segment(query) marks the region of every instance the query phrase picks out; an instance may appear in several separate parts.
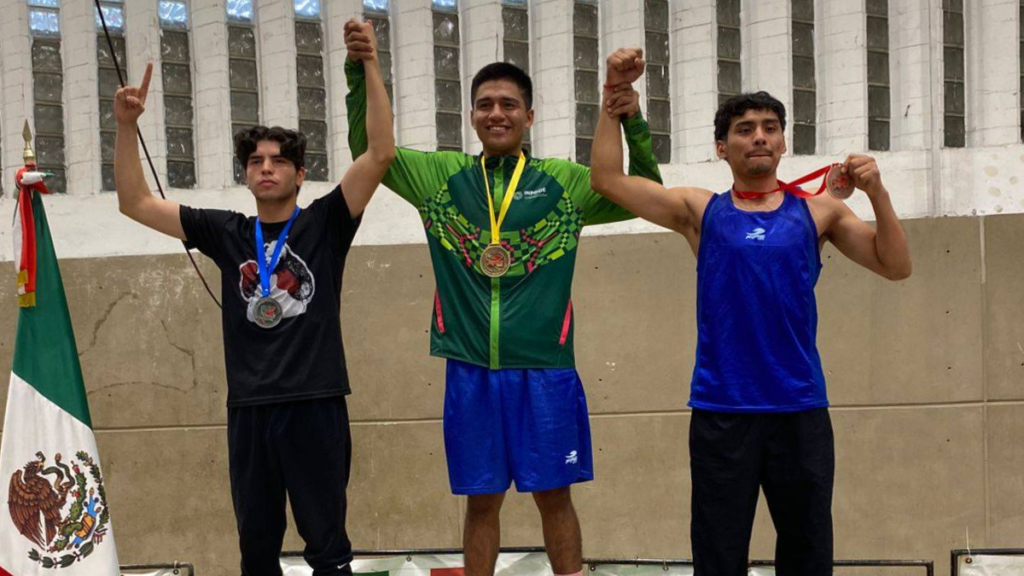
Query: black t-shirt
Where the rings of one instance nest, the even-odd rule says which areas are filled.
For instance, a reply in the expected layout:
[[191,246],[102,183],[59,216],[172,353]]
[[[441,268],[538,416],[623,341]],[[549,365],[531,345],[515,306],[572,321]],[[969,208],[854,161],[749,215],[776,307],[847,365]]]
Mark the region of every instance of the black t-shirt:
[[[251,304],[262,295],[255,254],[255,218],[229,211],[197,209],[181,205],[180,216],[188,247],[198,249],[218,265],[222,275],[222,317],[229,406],[242,406],[344,395],[350,392],[344,354],[340,322],[340,300],[345,260],[361,219],[352,218],[339,186],[301,211],[293,224],[271,278],[271,295],[282,305],[284,318],[276,327],[268,329],[257,326],[252,319]],[[266,258],[271,256],[277,240],[286,223],[263,223]]]

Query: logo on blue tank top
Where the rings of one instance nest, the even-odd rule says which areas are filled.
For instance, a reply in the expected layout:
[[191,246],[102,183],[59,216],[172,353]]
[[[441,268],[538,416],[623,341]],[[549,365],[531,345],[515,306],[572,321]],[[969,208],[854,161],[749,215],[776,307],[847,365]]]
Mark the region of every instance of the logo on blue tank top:
[[764,241],[765,239],[766,230],[759,227],[746,234],[746,240],[755,240]]

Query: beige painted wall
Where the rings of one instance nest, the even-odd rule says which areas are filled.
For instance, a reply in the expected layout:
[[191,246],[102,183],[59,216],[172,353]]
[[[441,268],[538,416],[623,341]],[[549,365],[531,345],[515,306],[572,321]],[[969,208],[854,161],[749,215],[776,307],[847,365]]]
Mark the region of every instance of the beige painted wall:
[[[1024,300],[1020,296],[1024,280],[1024,215],[907,221],[915,263],[914,277],[893,285],[853,266],[827,247],[819,290],[820,344],[829,382],[838,455],[835,501],[836,557],[936,559],[938,574],[947,573],[949,549],[963,547],[968,528],[972,546],[1024,546]],[[234,574],[238,555],[227,481],[224,376],[219,314],[182,255],[66,260],[62,264],[106,476],[122,563],[177,560],[194,561],[201,576]],[[576,490],[587,556],[689,557],[688,386],[694,347],[695,261],[682,239],[669,233],[586,238],[576,273],[577,355],[590,402],[598,479]],[[356,247],[349,258],[342,321],[355,393],[350,399],[355,449],[349,527],[357,549],[459,546],[464,502],[448,493],[440,421],[443,392],[443,361],[426,356],[433,283],[425,245]],[[541,545],[538,517],[528,496],[508,499],[503,528],[505,545]],[[751,556],[770,559],[775,537],[762,501]],[[9,372],[16,313],[0,316],[0,373]],[[13,273],[0,278],[0,302],[14,302]],[[302,545],[291,530],[285,546],[295,550]],[[215,269],[204,260],[203,266],[217,285]]]

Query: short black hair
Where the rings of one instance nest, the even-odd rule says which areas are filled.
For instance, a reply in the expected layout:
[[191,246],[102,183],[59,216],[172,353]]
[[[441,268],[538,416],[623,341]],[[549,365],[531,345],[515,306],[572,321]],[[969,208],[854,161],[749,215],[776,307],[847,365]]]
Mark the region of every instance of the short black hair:
[[495,62],[485,66],[478,71],[472,80],[471,89],[471,106],[475,106],[475,100],[478,88],[485,82],[499,80],[509,80],[519,88],[523,96],[526,110],[532,110],[533,90],[532,80],[528,74],[517,66],[504,62]]
[[716,112],[714,120],[715,134],[715,141],[725,141],[732,119],[743,116],[749,110],[774,112],[778,118],[782,129],[785,130],[786,122],[786,114],[785,107],[780,101],[764,91],[753,93],[745,93],[734,96],[722,103]]
[[293,163],[297,171],[305,167],[305,156],[307,140],[304,134],[298,131],[279,127],[254,126],[250,128],[241,130],[234,134],[235,155],[244,169],[247,165],[249,157],[256,151],[259,142],[267,140],[278,142],[280,146],[280,155]]

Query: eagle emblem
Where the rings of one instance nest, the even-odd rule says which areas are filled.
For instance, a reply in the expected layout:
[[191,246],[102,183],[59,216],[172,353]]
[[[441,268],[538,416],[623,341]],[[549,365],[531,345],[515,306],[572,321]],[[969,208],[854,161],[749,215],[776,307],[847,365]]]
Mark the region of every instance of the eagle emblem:
[[85,451],[79,451],[68,465],[59,452],[53,456],[53,465],[49,465],[43,452],[36,452],[36,460],[30,461],[12,475],[8,498],[10,516],[19,533],[33,545],[27,555],[44,568],[66,568],[90,555],[106,536],[109,519],[104,488],[99,467]]

